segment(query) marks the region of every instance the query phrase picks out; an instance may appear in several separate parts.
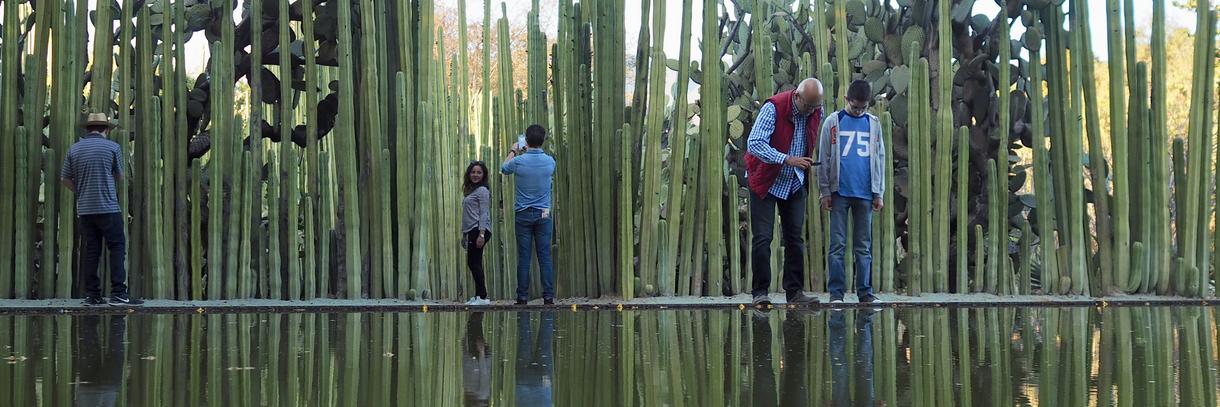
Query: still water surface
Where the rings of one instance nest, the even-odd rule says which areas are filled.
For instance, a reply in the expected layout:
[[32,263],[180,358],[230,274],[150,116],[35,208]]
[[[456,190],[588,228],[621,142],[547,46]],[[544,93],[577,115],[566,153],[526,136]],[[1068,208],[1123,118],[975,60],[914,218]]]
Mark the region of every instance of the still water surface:
[[388,406],[524,405],[823,406],[1110,406],[1217,406],[1217,337],[1215,308],[1039,308],[831,310],[695,310],[478,312],[474,313],[0,316],[0,405],[179,406],[213,405]]

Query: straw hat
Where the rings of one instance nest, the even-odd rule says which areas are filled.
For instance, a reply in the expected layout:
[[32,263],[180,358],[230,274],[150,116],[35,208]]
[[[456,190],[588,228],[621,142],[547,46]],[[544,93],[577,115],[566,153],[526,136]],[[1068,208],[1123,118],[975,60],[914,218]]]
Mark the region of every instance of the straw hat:
[[87,117],[82,126],[86,127],[95,126],[104,126],[112,128],[116,126],[108,117],[105,113],[90,113]]

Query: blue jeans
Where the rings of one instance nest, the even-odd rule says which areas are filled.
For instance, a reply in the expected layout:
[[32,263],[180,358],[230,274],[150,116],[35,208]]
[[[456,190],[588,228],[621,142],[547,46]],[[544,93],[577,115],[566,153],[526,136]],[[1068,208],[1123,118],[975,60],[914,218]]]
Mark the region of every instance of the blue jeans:
[[833,298],[841,298],[844,294],[845,273],[844,264],[848,216],[850,211],[853,222],[853,249],[856,293],[861,296],[873,294],[870,283],[871,271],[871,223],[872,209],[870,200],[846,197],[835,194],[833,196],[830,220],[829,271],[828,290]]
[[517,240],[517,251],[518,257],[516,298],[520,300],[528,299],[532,255],[536,252],[540,268],[544,299],[551,299],[555,297],[553,264],[551,253],[551,245],[553,233],[553,223],[550,217],[542,218],[542,209],[534,208],[527,208],[516,212],[515,228]]

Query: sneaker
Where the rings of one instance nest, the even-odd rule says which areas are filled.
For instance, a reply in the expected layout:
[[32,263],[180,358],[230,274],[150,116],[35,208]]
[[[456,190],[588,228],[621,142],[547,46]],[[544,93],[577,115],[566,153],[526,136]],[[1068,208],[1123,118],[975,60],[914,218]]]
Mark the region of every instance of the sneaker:
[[471,297],[465,304],[466,305],[480,305],[480,298],[476,296],[475,297]]
[[753,305],[758,306],[763,306],[772,304],[770,297],[766,294],[758,294],[753,296]]
[[483,306],[490,305],[491,305],[491,301],[489,299],[480,297],[477,304],[474,305],[478,305]]
[[515,302],[516,305],[527,305],[528,301],[525,299],[517,299]]
[[554,305],[554,299],[548,298],[546,299],[544,299],[544,305]]
[[862,303],[880,304],[882,301],[874,295],[870,294],[866,294],[859,297],[859,302]]
[[796,292],[794,293],[789,293],[786,297],[787,303],[799,305],[812,304],[818,303],[818,299],[814,297],[806,295],[802,292]]
[[112,306],[133,306],[140,305],[144,304],[144,301],[139,299],[132,299],[125,295],[117,295],[112,297],[108,300],[108,304]]
[[101,297],[91,296],[87,296],[84,300],[82,304],[86,306],[104,305],[107,303]]
[[843,303],[843,297],[841,296],[832,296],[831,299],[830,303],[834,304]]

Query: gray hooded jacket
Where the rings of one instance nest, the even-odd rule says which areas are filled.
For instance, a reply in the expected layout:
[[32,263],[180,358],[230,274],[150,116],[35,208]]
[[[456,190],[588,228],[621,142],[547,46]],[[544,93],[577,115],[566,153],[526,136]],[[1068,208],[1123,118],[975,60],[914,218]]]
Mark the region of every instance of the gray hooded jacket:
[[[827,197],[839,191],[839,179],[840,163],[836,148],[840,115],[845,114],[841,110],[828,115],[823,122],[818,139],[818,159],[822,165],[816,168],[820,197]],[[870,160],[871,188],[874,198],[884,198],[885,179],[884,175],[886,157],[880,120],[875,116],[866,112],[870,125]]]

